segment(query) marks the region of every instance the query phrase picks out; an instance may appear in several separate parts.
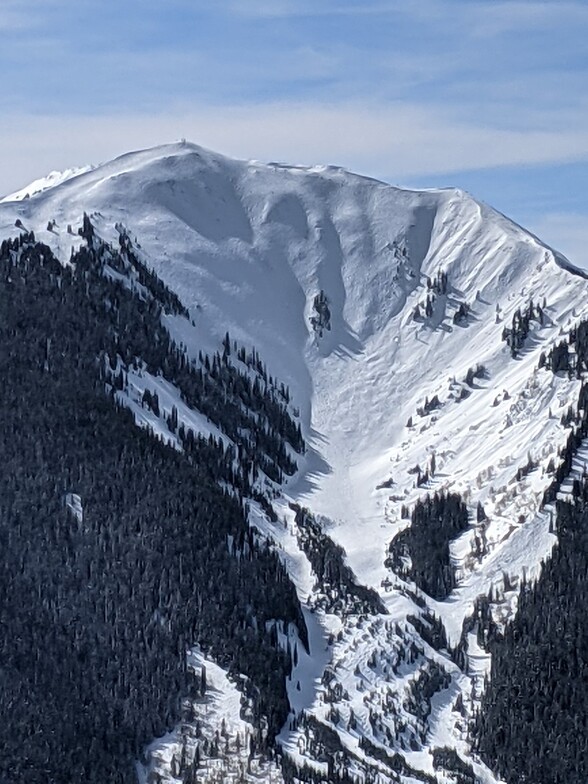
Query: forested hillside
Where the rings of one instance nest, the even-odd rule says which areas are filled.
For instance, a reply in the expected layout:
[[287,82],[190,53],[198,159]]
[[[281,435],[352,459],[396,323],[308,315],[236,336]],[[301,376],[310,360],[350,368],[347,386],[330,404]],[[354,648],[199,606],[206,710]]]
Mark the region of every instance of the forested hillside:
[[[231,672],[244,674],[255,709],[259,748],[270,748],[289,711],[284,682],[291,668],[290,655],[279,649],[267,623],[277,618],[298,625],[303,640],[305,627],[292,583],[276,556],[246,525],[243,490],[251,487],[221,443],[185,432],[182,453],[136,428],[131,413],[115,402],[126,362],[148,362],[153,372],[182,364],[180,355],[159,323],[162,310],[180,305],[164,287],[134,285],[137,269],[110,274],[118,254],[94,238],[88,221],[84,227],[86,242],[65,268],[30,233],[2,244],[0,251],[0,561],[0,780],[11,784],[135,782],[134,761],[149,741],[174,726],[180,715],[180,697],[195,687],[186,671],[186,649],[194,641]],[[215,408],[219,423],[230,422],[236,407],[227,393],[225,410]],[[243,448],[269,464],[272,456],[245,443]],[[213,391],[221,382],[205,381]]]
[[[510,784],[525,782],[536,784],[572,784],[583,782],[588,778],[588,627],[588,477],[585,463],[574,471],[574,461],[588,433],[588,386],[583,382],[575,406],[569,405],[562,422],[571,429],[566,445],[561,451],[557,467],[553,467],[554,478],[544,498],[555,505],[555,529],[558,539],[550,558],[543,563],[537,582],[522,584],[516,615],[502,633],[488,614],[479,631],[486,636],[492,659],[490,676],[476,723],[477,749],[490,765]],[[558,342],[544,364],[555,374],[565,372],[582,378],[586,368],[588,323],[582,320],[570,334],[569,340]],[[565,481],[568,492],[560,492]]]

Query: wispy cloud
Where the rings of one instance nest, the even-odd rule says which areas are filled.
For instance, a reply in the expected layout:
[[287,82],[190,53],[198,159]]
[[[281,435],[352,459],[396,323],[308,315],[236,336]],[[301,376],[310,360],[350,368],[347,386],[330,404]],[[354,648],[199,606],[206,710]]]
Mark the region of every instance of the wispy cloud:
[[413,178],[488,167],[528,165],[588,159],[588,131],[562,128],[546,131],[494,129],[457,120],[437,107],[400,103],[383,108],[366,104],[324,106],[292,103],[276,103],[235,107],[177,107],[158,114],[127,113],[101,116],[38,116],[33,123],[28,115],[5,117],[0,129],[0,169],[3,173],[2,191],[7,191],[42,173],[42,160],[53,160],[51,168],[96,162],[131,148],[161,143],[184,137],[203,145],[237,157],[284,160],[301,163],[333,163],[374,176],[387,176],[397,183]]
[[[0,0],[0,29],[5,33],[0,58],[3,86],[0,96],[0,192],[11,190],[49,170],[106,159],[126,150],[185,137],[232,155],[299,162],[330,162],[396,182],[453,179],[470,172],[468,187],[476,193],[476,172],[588,160],[588,99],[584,86],[588,81],[588,6],[584,0],[391,0],[171,0],[85,0]],[[541,190],[553,203],[552,214],[564,204],[560,182]],[[576,198],[584,197],[576,182]]]
[[51,19],[52,15],[61,11],[72,11],[75,7],[71,0],[0,0],[0,30],[7,31],[30,31],[42,29],[47,21]]
[[588,18],[588,7],[579,0],[501,0],[489,2],[485,0],[423,0],[412,3],[401,0],[384,0],[361,3],[354,0],[260,0],[217,0],[216,7],[240,16],[261,19],[308,17],[329,17],[399,16],[419,21],[427,21],[437,26],[443,21],[457,28],[467,28],[473,36],[486,37],[500,35],[514,31],[518,32],[549,28],[571,21],[585,23]]
[[25,3],[20,3],[13,0],[0,0],[0,30],[6,32],[31,29],[37,26],[38,22],[34,14],[30,13],[30,7],[27,7]]
[[325,0],[321,2],[312,2],[308,0],[228,0],[225,4],[226,9],[233,13],[255,18],[321,17],[354,16],[358,17],[365,16],[385,15],[402,10],[403,3],[398,0],[390,0],[386,2],[337,2]]
[[496,122],[500,112],[506,125],[512,112],[532,111],[543,104],[542,89],[557,99],[558,109],[577,102],[582,82],[588,78],[585,42],[588,35],[588,6],[582,2],[443,0],[421,0],[416,4],[390,0],[366,2],[331,0],[171,0],[164,5],[158,0],[117,4],[110,0],[89,0],[81,5],[69,0],[0,0],[1,17],[9,24],[29,24],[27,40],[6,38],[0,54],[3,77],[2,108],[26,103],[40,110],[68,111],[91,100],[96,111],[176,101],[222,103],[272,101],[286,98],[298,100],[304,92],[309,101],[348,100],[367,95],[378,101],[442,102],[478,120]]
[[502,2],[471,2],[463,5],[464,19],[475,37],[494,37],[514,32],[520,35],[528,35],[531,31],[550,30],[571,24],[588,24],[588,8],[584,2],[572,2],[548,0],[507,0]]

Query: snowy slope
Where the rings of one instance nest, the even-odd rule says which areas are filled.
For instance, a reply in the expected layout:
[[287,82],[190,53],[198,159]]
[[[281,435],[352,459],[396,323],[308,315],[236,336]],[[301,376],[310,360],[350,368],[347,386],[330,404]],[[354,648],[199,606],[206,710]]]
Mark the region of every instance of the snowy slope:
[[[289,386],[310,448],[297,475],[290,480],[275,506],[290,528],[256,523],[278,542],[306,601],[314,589],[308,563],[297,548],[291,500],[322,516],[329,536],[344,547],[357,580],[379,591],[390,615],[372,618],[369,633],[355,622],[319,616],[316,639],[322,653],[306,668],[309,679],[319,677],[330,657],[349,697],[344,708],[361,712],[366,684],[354,674],[371,655],[419,638],[405,620],[416,608],[401,582],[385,564],[389,542],[407,523],[400,511],[428,492],[443,489],[460,492],[473,512],[480,501],[489,519],[483,528],[488,547],[481,557],[474,556],[476,529],[467,530],[451,547],[460,585],[446,601],[423,600],[443,621],[451,644],[456,644],[477,596],[502,587],[505,572],[515,580],[536,570],[553,545],[548,512],[540,509],[541,497],[550,480],[544,469],[567,437],[559,419],[577,394],[579,382],[538,370],[538,357],[588,312],[588,283],[566,260],[506,218],[458,190],[412,191],[400,189],[332,167],[300,167],[231,160],[185,143],[130,154],[61,182],[57,177],[27,199],[17,195],[0,203],[0,237],[13,236],[17,220],[66,261],[80,240],[75,233],[86,211],[102,237],[115,240],[120,222],[138,242],[145,259],[188,307],[193,323],[169,316],[166,326],[196,357],[199,349],[217,350],[226,331],[241,344],[257,348],[270,373]],[[483,679],[484,653],[473,649],[470,672],[461,673],[448,661],[451,686],[438,696],[423,741],[401,749],[412,766],[433,773],[428,748],[450,744],[467,755],[467,744],[443,717],[460,690],[470,697]],[[531,301],[543,304],[544,323],[534,320],[522,351],[514,359],[502,336],[517,309],[524,310]],[[358,754],[358,732],[341,728],[328,717],[319,688],[304,685],[298,707],[334,726],[348,749]],[[381,666],[372,698],[389,688],[402,704],[403,681],[390,668]],[[322,292],[329,307],[328,329],[312,326],[318,315],[314,300]],[[429,286],[443,272],[447,277],[447,291],[437,294],[426,315]],[[427,469],[434,454],[435,472],[426,485],[417,488],[413,468]],[[137,396],[148,386],[165,390],[165,381],[138,376],[133,382]],[[342,633],[340,642],[325,656],[326,637],[334,630]],[[531,457],[537,467],[519,482],[515,474]],[[303,748],[294,730],[283,741],[292,751]],[[363,733],[377,743],[380,736],[364,720]],[[485,371],[467,382],[468,371],[480,365]],[[423,645],[423,663],[439,655]],[[440,405],[427,413],[423,407],[437,395]],[[469,313],[457,324],[453,316],[467,305]],[[198,423],[196,413],[184,412],[185,420]],[[506,598],[504,613],[512,611],[513,602]]]
[[189,652],[188,667],[200,678],[204,672],[205,685],[203,695],[186,702],[184,709],[187,717],[180,727],[152,744],[146,751],[144,764],[138,765],[138,776],[140,784],[147,784],[152,781],[170,781],[170,771],[178,771],[178,776],[171,775],[171,781],[180,777],[179,769],[188,770],[197,761],[197,781],[206,784],[223,781],[227,784],[250,783],[267,780],[279,784],[284,784],[279,768],[275,762],[250,755],[250,743],[256,732],[252,723],[242,716],[243,698],[238,688],[228,677],[225,671],[206,657],[197,647]]
[[33,196],[37,195],[66,181],[90,170],[92,166],[86,166],[64,170],[66,171],[52,171],[47,175],[32,182],[19,190],[1,198],[0,203],[25,200]]

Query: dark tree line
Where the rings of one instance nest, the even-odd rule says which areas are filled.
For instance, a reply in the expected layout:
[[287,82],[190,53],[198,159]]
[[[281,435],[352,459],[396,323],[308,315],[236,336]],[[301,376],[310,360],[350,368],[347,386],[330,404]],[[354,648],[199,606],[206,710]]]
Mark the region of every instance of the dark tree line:
[[[411,624],[422,639],[433,648],[438,651],[445,650],[449,650],[449,646],[447,637],[445,627],[442,621],[428,609],[424,608],[419,616],[408,615],[407,619]],[[414,596],[414,600],[418,603],[418,597]]]
[[[554,373],[563,372],[574,374],[579,378],[588,370],[588,319],[580,322],[571,330],[567,340],[558,341],[547,353],[542,352],[540,356],[539,367],[546,367]],[[570,351],[573,347],[574,352]]]
[[413,320],[418,321],[423,321],[432,317],[434,313],[437,297],[446,296],[448,289],[448,278],[447,273],[443,271],[439,271],[434,278],[427,277],[427,287],[428,291],[425,301],[417,303],[413,312]]
[[503,635],[490,625],[486,633],[492,658],[490,681],[484,695],[476,730],[477,750],[485,761],[510,784],[584,784],[588,778],[588,629],[586,623],[586,608],[588,604],[588,485],[584,480],[573,503],[557,501],[557,527],[558,541],[549,560],[543,564],[541,575],[535,584],[522,586],[517,615],[507,626]]
[[473,771],[472,766],[464,762],[453,748],[445,747],[434,749],[432,754],[433,758],[433,765],[435,769],[453,774],[455,784],[478,784],[479,780],[475,775]]
[[451,542],[469,527],[468,511],[459,494],[451,493],[435,494],[417,502],[411,516],[411,525],[395,537],[390,544],[389,555],[386,563],[399,574],[407,577],[414,581],[416,585],[432,597],[439,600],[445,599],[456,586],[455,573],[451,564],[449,546]]
[[[553,473],[553,480],[545,491],[543,499],[544,504],[554,502],[560,489],[561,485],[571,472],[574,458],[583,441],[588,435],[588,384],[583,382],[580,391],[576,408],[570,407],[565,417],[563,424],[572,426],[565,445],[557,451],[559,460],[557,467],[550,465],[549,467]],[[572,486],[572,493],[577,496],[580,491],[580,481],[575,481]]]
[[447,294],[448,286],[448,276],[445,271],[441,270],[436,274],[434,278],[427,277],[427,287],[429,290],[433,290],[436,294],[443,295]]
[[[570,405],[566,413],[562,418],[562,423],[565,427],[572,426],[566,444],[558,453],[559,461],[557,467],[551,463],[549,467],[553,474],[553,481],[544,494],[544,503],[554,502],[562,483],[571,472],[573,458],[588,433],[588,384],[583,381],[576,406]],[[571,332],[567,341],[562,341],[554,346],[547,354],[541,353],[539,367],[545,367],[554,373],[563,372],[570,374],[575,373],[578,378],[582,378],[584,372],[588,371],[588,320],[579,322]],[[573,494],[579,494],[579,485],[575,482],[573,486]],[[573,346],[575,353],[570,353],[569,346]]]
[[409,764],[403,755],[397,752],[389,753],[385,748],[376,745],[366,737],[361,737],[359,741],[359,748],[373,758],[384,764],[388,769],[386,773],[395,782],[400,784],[408,778],[411,782],[421,782],[424,784],[436,784],[435,777],[423,771],[416,769]]
[[313,308],[315,315],[311,316],[310,322],[315,332],[322,338],[323,330],[331,330],[331,312],[329,306],[329,301],[324,291],[322,290],[314,297],[313,304]]
[[355,614],[386,614],[387,610],[377,593],[373,590],[356,582],[353,572],[345,562],[345,550],[338,545],[323,531],[321,526],[310,512],[296,504],[291,504],[291,508],[296,512],[295,520],[298,527],[298,544],[308,557],[317,581],[317,589],[322,595],[321,606],[325,611],[342,615]]
[[[119,232],[119,240],[120,252],[111,254],[109,264],[123,274],[134,273],[139,283],[148,290],[154,300],[160,303],[167,312],[189,318],[189,312],[177,295],[164,284],[154,271],[150,269],[139,259],[130,237],[122,225],[115,226]],[[91,223],[87,216],[84,216],[85,235],[96,243],[101,244],[96,236]]]
[[[282,770],[286,784],[297,784],[303,782],[310,784],[365,784],[374,784],[382,779],[378,769],[383,765],[386,771],[385,775],[392,781],[400,784],[408,778],[412,781],[424,784],[435,784],[436,778],[409,765],[403,755],[396,752],[390,753],[381,745],[377,745],[364,736],[359,739],[359,749],[367,755],[367,760],[343,746],[337,732],[313,717],[303,713],[299,718],[297,724],[304,739],[306,751],[310,758],[327,765],[326,774],[305,763],[301,765],[286,755],[282,760]],[[380,764],[370,763],[370,758]]]
[[[239,462],[246,467],[243,477],[246,493],[261,470],[274,481],[281,482],[284,475],[292,475],[298,467],[289,450],[300,453],[305,449],[300,426],[289,413],[287,405],[287,389],[279,390],[258,372],[252,381],[249,373],[242,371],[231,362],[228,335],[223,345],[223,352],[218,351],[211,357],[200,353],[200,366],[191,362],[182,348],[175,345],[161,322],[161,314],[165,311],[185,315],[185,310],[176,296],[138,260],[126,235],[122,234],[120,251],[96,238],[90,220],[85,217],[83,235],[89,242],[76,253],[74,260],[76,276],[84,276],[87,296],[95,303],[108,302],[114,324],[104,337],[102,354],[116,366],[117,357],[128,367],[134,365],[137,357],[142,358],[151,374],[161,373],[179,388],[187,405],[198,409],[230,437],[237,446]],[[122,281],[112,280],[107,273],[112,268],[124,277]],[[136,291],[136,280],[142,281],[143,290]],[[137,330],[137,321],[143,326]]]
[[[564,424],[572,426],[566,445],[560,452],[558,466],[551,465],[554,478],[544,497],[544,503],[555,503],[557,543],[549,559],[543,563],[539,579],[532,586],[524,582],[519,597],[518,612],[502,633],[492,620],[489,599],[479,601],[477,607],[478,636],[492,654],[491,675],[475,726],[476,746],[483,759],[510,784],[525,782],[536,784],[584,784],[588,777],[588,630],[585,609],[588,605],[588,483],[586,474],[573,480],[570,501],[556,500],[561,484],[571,474],[573,457],[588,434],[588,386],[583,382],[575,409],[570,407]],[[562,340],[547,356],[543,355],[539,363],[556,373],[562,371],[581,376],[588,367],[588,322],[581,322],[572,332],[568,342]],[[575,355],[567,349],[574,345]]]
[[[257,411],[245,410],[238,393],[224,393],[218,380],[197,375],[160,325],[161,311],[174,304],[150,278],[142,278],[149,297],[107,274],[116,252],[98,243],[85,220],[86,243],[65,268],[30,234],[0,244],[0,673],[0,780],[18,784],[125,783],[135,781],[134,762],[147,742],[171,728],[180,718],[180,699],[195,687],[187,670],[185,652],[194,641],[234,675],[243,674],[262,745],[271,746],[289,711],[284,681],[292,668],[288,653],[279,649],[268,628],[274,618],[297,624],[303,641],[307,633],[293,585],[276,555],[247,527],[243,489],[227,489],[235,477],[235,462],[217,442],[186,434],[187,447],[181,454],[137,428],[130,412],[116,404],[113,367],[144,360],[152,372],[169,373],[192,401],[191,385],[198,377],[214,402],[200,392],[198,401],[209,406],[225,431],[238,427],[241,415],[251,422],[283,416],[272,394],[264,403],[252,396]],[[81,498],[82,515],[73,514],[65,500],[73,492]],[[225,370],[225,377],[241,385],[240,374]],[[242,449],[255,460],[251,437]],[[277,465],[279,452],[262,453]]]
[[544,323],[544,312],[545,302],[543,307],[539,304],[535,305],[532,300],[524,310],[517,309],[513,315],[511,328],[505,327],[502,334],[502,338],[507,344],[511,351],[511,355],[514,359],[523,347],[530,331],[530,327],[532,320],[536,321],[542,326]]

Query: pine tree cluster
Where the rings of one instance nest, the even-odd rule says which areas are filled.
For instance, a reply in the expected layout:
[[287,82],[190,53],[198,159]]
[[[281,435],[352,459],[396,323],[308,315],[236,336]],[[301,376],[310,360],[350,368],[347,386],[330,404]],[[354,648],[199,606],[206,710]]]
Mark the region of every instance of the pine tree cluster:
[[468,511],[459,494],[451,493],[436,493],[417,502],[411,516],[411,525],[395,537],[390,544],[389,555],[386,564],[400,574],[409,578],[420,588],[432,597],[439,600],[445,599],[456,586],[455,573],[451,564],[449,544],[469,527]]
[[[576,409],[570,407],[564,421],[572,427],[564,447],[558,450],[559,463],[554,471],[554,477],[551,483],[544,493],[543,502],[545,504],[554,502],[563,482],[569,475],[572,469],[574,456],[588,435],[588,384],[583,382],[580,390]],[[572,495],[580,495],[580,480],[575,480],[572,485]]]
[[542,352],[540,356],[539,367],[546,367],[554,373],[563,372],[581,378],[588,369],[588,319],[578,323],[569,333],[567,340],[559,341],[548,353]]
[[511,351],[511,355],[514,359],[522,349],[529,334],[530,330],[531,321],[536,321],[543,327],[545,317],[544,314],[545,302],[542,307],[540,304],[535,305],[532,299],[524,310],[518,308],[513,315],[511,328],[504,327],[502,335],[502,340],[506,342]]
[[331,328],[331,312],[329,306],[329,301],[324,291],[322,290],[313,298],[313,308],[315,315],[311,316],[310,322],[315,332],[320,336],[321,338],[325,329],[329,331]]
[[387,610],[375,591],[357,583],[352,571],[345,562],[345,551],[326,534],[317,520],[308,510],[292,503],[291,507],[296,514],[295,518],[298,534],[298,544],[308,557],[317,581],[316,588],[321,595],[320,606],[326,612],[339,614],[343,617],[350,614],[386,614]]

